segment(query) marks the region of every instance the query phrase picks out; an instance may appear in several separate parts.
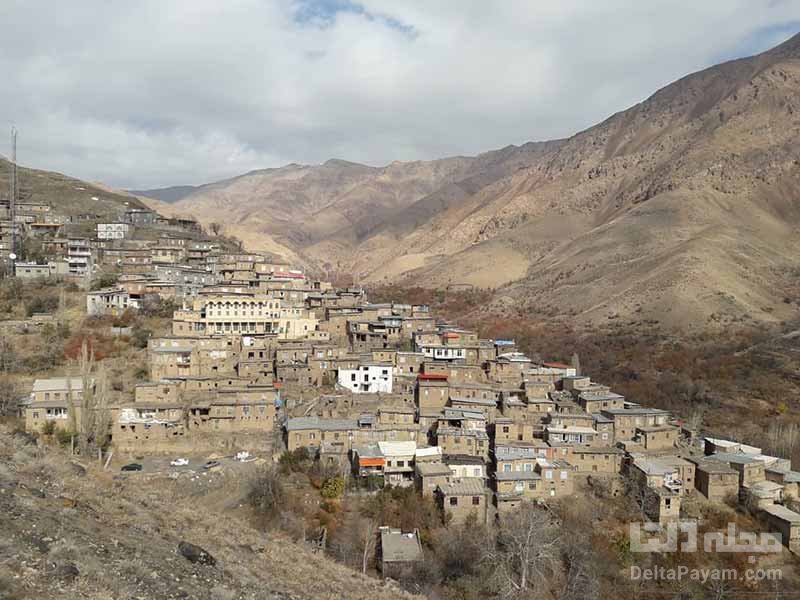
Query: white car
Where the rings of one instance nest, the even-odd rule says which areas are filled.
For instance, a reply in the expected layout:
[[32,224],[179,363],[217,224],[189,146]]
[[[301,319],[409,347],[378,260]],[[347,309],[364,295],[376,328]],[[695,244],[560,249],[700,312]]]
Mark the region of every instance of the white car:
[[184,458],[177,458],[179,459],[172,460],[170,464],[172,466],[185,466],[189,464],[189,460]]
[[246,451],[242,451],[244,452],[240,452],[235,455],[235,459],[239,462],[251,462],[255,460],[255,457],[251,457],[250,453]]

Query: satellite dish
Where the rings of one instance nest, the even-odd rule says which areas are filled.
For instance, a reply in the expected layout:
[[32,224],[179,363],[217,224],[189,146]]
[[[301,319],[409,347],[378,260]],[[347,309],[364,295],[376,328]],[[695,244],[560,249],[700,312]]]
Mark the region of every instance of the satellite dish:
[[10,253],[9,255],[9,259],[12,260],[16,260],[17,256],[15,253]]

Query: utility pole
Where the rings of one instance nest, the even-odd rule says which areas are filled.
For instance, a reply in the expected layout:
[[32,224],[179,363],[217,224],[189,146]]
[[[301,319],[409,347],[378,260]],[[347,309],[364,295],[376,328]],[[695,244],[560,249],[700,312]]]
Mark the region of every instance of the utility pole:
[[16,156],[17,136],[17,129],[12,125],[11,132],[11,166],[9,196],[9,203],[11,226],[11,241],[9,257],[9,262],[13,274],[14,270],[14,263],[17,257],[17,235],[16,208],[18,191],[17,176],[17,160]]

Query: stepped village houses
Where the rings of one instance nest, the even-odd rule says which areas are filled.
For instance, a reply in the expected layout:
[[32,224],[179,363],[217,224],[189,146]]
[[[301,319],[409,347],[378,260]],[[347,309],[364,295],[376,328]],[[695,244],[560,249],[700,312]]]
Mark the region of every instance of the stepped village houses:
[[[800,476],[788,462],[734,441],[700,437],[669,412],[630,401],[572,365],[531,360],[510,340],[481,339],[477,333],[440,320],[427,306],[398,303],[371,303],[363,288],[336,288],[266,256],[226,251],[216,242],[199,238],[192,222],[165,223],[157,240],[134,240],[137,229],[158,227],[158,216],[138,208],[119,217],[124,226],[98,227],[95,239],[59,238],[59,227],[44,233],[52,253],[47,265],[17,265],[19,277],[62,277],[82,280],[97,267],[114,267],[120,276],[111,288],[87,292],[88,314],[115,314],[140,309],[155,297],[176,301],[170,335],[147,341],[148,381],[139,383],[124,401],[108,408],[112,448],[122,456],[246,450],[271,456],[304,448],[315,458],[359,485],[408,487],[435,500],[447,522],[464,522],[472,515],[484,523],[501,519],[523,502],[549,503],[604,485],[612,495],[639,489],[646,517],[661,523],[680,518],[685,501],[739,502],[756,508],[768,528],[780,532],[785,545],[796,552],[800,533],[800,516],[795,512]],[[23,411],[28,430],[78,427],[95,382],[60,376],[36,380]],[[385,570],[401,557],[418,560],[414,534],[386,530]]]

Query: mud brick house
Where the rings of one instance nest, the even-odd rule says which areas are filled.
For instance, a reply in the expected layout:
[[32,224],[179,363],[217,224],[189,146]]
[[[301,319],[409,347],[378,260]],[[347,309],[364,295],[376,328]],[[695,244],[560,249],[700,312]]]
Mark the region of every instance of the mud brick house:
[[442,508],[446,521],[451,524],[464,523],[471,514],[475,514],[479,523],[487,523],[487,491],[482,480],[475,478],[467,479],[454,479],[447,483],[439,485],[435,493],[438,504]]

